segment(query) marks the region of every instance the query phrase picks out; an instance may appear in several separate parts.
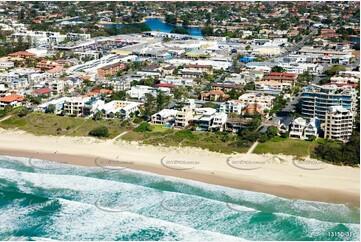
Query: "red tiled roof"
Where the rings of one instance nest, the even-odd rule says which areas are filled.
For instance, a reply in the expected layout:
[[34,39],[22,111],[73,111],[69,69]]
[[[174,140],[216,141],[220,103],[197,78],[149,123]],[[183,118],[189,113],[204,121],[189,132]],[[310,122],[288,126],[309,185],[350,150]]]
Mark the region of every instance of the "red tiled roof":
[[41,88],[37,90],[33,91],[37,94],[44,94],[52,92],[52,90],[50,88],[46,87],[45,88]]
[[10,94],[12,95],[5,96],[0,98],[0,102],[9,103],[10,103],[14,101],[20,101],[20,102],[25,100],[26,99],[22,96],[15,94]]
[[17,52],[16,52],[8,54],[8,56],[35,56],[37,55],[26,51],[19,51]]
[[64,68],[61,66],[58,66],[54,67],[54,68],[47,71],[45,72],[50,73],[56,73],[62,71]]
[[164,87],[173,88],[174,86],[172,84],[160,83],[155,85],[158,87]]
[[293,77],[297,75],[293,73],[288,73],[284,72],[286,73],[278,72],[272,72],[267,76],[280,76],[289,77]]

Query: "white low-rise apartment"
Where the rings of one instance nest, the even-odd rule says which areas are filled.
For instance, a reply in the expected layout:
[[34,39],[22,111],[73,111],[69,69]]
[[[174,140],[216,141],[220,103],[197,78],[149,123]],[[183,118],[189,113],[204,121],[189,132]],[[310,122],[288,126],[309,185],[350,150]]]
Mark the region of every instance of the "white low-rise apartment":
[[255,82],[255,90],[267,92],[272,93],[276,93],[276,94],[280,93],[285,89],[290,89],[292,88],[292,84],[288,83],[281,83],[277,81],[257,81],[259,82]]
[[272,109],[273,105],[273,101],[275,98],[274,96],[266,95],[265,95],[261,93],[249,92],[250,93],[246,93],[240,96],[238,100],[241,102],[242,106],[246,107],[247,106],[250,104],[254,104],[256,103],[260,105],[265,109],[269,109],[268,110]]
[[173,122],[174,122],[178,112],[179,112],[178,110],[168,109],[164,109],[156,113],[151,116],[151,123],[156,124],[160,124],[162,125],[167,124]]
[[131,89],[126,92],[128,96],[129,95],[132,98],[140,100],[140,99],[144,99],[146,94],[152,93],[154,88],[147,86],[141,85],[137,85],[132,87],[131,88]]
[[242,110],[245,107],[241,104],[243,103],[239,100],[229,100],[231,101],[227,101],[220,104],[219,112],[222,113],[228,114],[231,113],[241,114]]
[[97,111],[101,111],[105,116],[107,118],[113,118],[117,116],[123,116],[121,117],[129,118],[131,113],[135,114],[134,113],[140,110],[137,108],[143,104],[144,103],[126,101],[122,101],[114,100],[98,108]]
[[164,78],[160,79],[160,83],[165,84],[170,84],[176,86],[187,86],[191,87],[194,86],[194,82],[193,79],[187,78],[183,78],[171,76],[167,76]]
[[74,97],[67,99],[64,103],[64,110],[65,114],[70,115],[79,116],[83,115],[83,109],[85,105],[86,102],[90,100],[90,97]]
[[353,118],[354,120],[353,115],[351,111],[341,106],[330,106],[326,113],[325,125],[324,130],[325,134],[325,138],[335,140],[339,140],[345,142],[350,139],[350,138],[352,134]]

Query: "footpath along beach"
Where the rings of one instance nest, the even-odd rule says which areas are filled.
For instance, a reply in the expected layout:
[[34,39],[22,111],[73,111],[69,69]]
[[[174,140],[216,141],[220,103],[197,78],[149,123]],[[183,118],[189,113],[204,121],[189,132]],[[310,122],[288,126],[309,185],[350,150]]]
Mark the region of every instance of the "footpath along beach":
[[119,166],[131,169],[146,171],[162,175],[178,177],[207,183],[241,189],[267,193],[287,198],[337,203],[349,203],[359,207],[360,176],[359,168],[335,166],[311,159],[297,160],[290,156],[264,154],[266,155],[247,154],[227,155],[190,147],[173,148],[154,146],[146,146],[133,142],[106,140],[101,140],[89,137],[75,137],[35,136],[26,132],[0,129],[0,155],[4,156],[27,157],[33,159],[32,166],[36,159],[59,162],[70,165],[89,166]]

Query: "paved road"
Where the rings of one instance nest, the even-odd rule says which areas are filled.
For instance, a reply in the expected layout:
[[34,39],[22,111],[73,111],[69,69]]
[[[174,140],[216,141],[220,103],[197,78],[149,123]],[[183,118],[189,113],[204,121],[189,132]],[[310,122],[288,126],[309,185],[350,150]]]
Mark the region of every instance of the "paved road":
[[294,46],[288,50],[284,53],[278,56],[279,57],[284,57],[290,54],[290,53],[299,51],[306,42],[310,40],[312,36],[318,33],[318,31],[319,30],[315,29],[311,31],[311,33],[304,38]]

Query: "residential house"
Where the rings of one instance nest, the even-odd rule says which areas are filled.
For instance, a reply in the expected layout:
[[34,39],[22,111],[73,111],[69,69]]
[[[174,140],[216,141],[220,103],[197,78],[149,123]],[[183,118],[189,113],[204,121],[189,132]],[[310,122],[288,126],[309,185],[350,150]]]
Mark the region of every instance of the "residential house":
[[318,133],[320,128],[320,122],[318,118],[311,118],[309,122],[307,124],[304,131],[304,136],[307,140],[308,139],[313,136],[317,138],[318,137]]
[[304,130],[306,126],[306,120],[301,117],[300,117],[298,118],[297,118],[292,122],[289,135],[290,137],[302,139],[304,138]]
[[243,85],[236,84],[229,82],[224,82],[222,83],[216,83],[212,84],[212,90],[216,90],[225,92],[225,93],[229,92],[234,91],[240,92],[242,90],[243,86]]
[[225,113],[215,113],[214,116],[213,122],[211,126],[210,125],[210,130],[213,131],[221,131],[221,133],[224,129],[224,126],[227,120],[227,114]]
[[23,96],[16,94],[9,94],[11,95],[6,95],[2,97],[0,97],[0,108],[4,108],[9,105],[13,107],[15,107],[23,105],[25,98]]
[[52,92],[52,90],[50,88],[46,87],[42,88],[36,90],[31,93],[32,95],[36,96],[43,95],[50,96]]
[[201,96],[201,100],[206,101],[218,101],[227,100],[229,97],[229,95],[224,93],[223,91],[216,90],[205,93],[202,93]]
[[174,123],[178,112],[179,112],[178,110],[168,109],[164,109],[156,113],[151,116],[151,123],[155,124],[159,124],[163,125],[168,124],[172,124]]
[[205,72],[209,74],[212,74],[213,73],[213,69],[212,65],[206,65],[192,64],[188,64],[186,65],[185,65],[183,70],[186,71],[190,71]]

